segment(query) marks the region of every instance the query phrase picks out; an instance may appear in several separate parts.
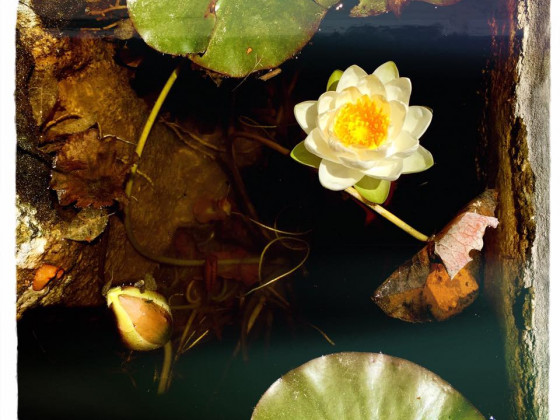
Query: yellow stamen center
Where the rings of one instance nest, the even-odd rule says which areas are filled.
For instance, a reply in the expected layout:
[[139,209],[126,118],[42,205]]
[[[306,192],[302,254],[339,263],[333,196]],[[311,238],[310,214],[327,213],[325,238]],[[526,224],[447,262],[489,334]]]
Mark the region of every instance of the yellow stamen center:
[[370,149],[375,149],[385,142],[387,138],[390,119],[390,108],[388,103],[379,98],[371,99],[368,95],[363,95],[356,102],[344,104],[338,111],[334,121],[334,133],[340,142],[344,145]]

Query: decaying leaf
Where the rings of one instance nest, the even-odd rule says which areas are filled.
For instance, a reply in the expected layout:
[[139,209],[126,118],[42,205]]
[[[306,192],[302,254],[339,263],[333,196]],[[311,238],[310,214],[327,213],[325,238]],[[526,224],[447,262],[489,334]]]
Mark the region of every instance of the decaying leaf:
[[488,226],[496,228],[498,224],[498,218],[481,215],[473,212],[467,212],[462,214],[453,222],[448,231],[439,238],[435,243],[435,253],[440,256],[451,279],[472,259],[469,254],[473,249],[480,251],[483,246],[483,238],[485,231]]
[[29,94],[29,101],[31,105],[33,116],[38,127],[45,123],[55,105],[58,98],[58,83],[56,78],[51,70],[35,70],[32,75],[29,84],[28,92]]
[[[437,235],[410,260],[401,266],[376,290],[372,298],[377,305],[389,316],[410,322],[423,322],[435,320],[441,321],[459,313],[476,299],[479,287],[478,282],[482,244],[482,237],[487,226],[497,227],[497,220],[493,217],[496,205],[497,194],[495,190],[487,190],[473,201]],[[438,247],[446,251],[453,250],[450,266],[446,264],[441,255],[437,253]]]
[[462,0],[360,0],[359,4],[350,10],[350,16],[355,17],[361,17],[374,16],[386,13],[391,12],[398,16],[401,14],[402,8],[412,1],[421,1],[439,6],[445,6],[457,3]]
[[103,232],[109,220],[109,216],[106,209],[85,208],[76,215],[68,225],[64,234],[64,238],[79,241],[91,242]]
[[116,138],[110,136],[100,137],[98,128],[91,128],[83,132],[71,135],[56,156],[55,169],[52,173],[51,187],[57,191],[59,202],[63,206],[75,203],[76,207],[84,208],[89,206],[97,208],[112,205],[115,200],[122,202],[126,200],[124,189],[125,178],[133,162],[133,156],[118,156]]

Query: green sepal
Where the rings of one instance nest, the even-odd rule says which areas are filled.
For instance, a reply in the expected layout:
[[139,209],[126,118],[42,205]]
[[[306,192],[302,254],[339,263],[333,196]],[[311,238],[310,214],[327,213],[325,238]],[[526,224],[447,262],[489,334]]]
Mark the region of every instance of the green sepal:
[[353,187],[367,200],[374,203],[378,204],[382,204],[387,199],[390,189],[391,185],[390,181],[373,178],[365,176],[358,182]]
[[335,70],[330,76],[327,83],[327,91],[332,91],[336,90],[339,81],[344,71],[340,70]]
[[302,164],[316,168],[318,168],[322,159],[315,155],[310,152],[305,148],[304,141],[303,141],[294,147],[295,148],[291,151],[290,155],[294,160]]

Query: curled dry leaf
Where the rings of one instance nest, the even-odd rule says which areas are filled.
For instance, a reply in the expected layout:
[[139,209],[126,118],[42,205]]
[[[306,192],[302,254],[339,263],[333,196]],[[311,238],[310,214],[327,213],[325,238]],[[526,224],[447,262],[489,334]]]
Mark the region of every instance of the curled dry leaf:
[[52,173],[51,186],[57,193],[60,204],[64,206],[74,203],[76,207],[84,208],[91,206],[97,208],[112,205],[114,201],[122,202],[126,200],[124,189],[125,178],[133,163],[133,156],[119,156],[117,150],[117,138],[109,136],[100,137],[98,128],[91,128],[83,132],[71,135],[56,156],[55,169]]
[[469,254],[474,249],[480,251],[483,246],[483,238],[485,231],[488,226],[496,228],[498,224],[498,219],[472,212],[465,212],[458,217],[451,225],[448,231],[439,238],[435,243],[435,253],[440,256],[450,277],[453,278],[466,264],[472,260]]
[[481,257],[480,252],[483,244],[482,237],[487,226],[497,227],[497,220],[493,217],[496,205],[497,194],[495,190],[487,190],[473,201],[437,235],[409,261],[399,267],[375,292],[372,299],[389,316],[411,322],[441,321],[459,313],[472,303],[478,295],[478,280]]

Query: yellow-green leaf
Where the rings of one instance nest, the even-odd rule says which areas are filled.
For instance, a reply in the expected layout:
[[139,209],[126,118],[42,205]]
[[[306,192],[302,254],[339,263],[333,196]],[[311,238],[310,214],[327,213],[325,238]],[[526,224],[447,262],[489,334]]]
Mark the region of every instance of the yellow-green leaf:
[[382,204],[387,198],[390,190],[391,182],[386,180],[382,180],[365,176],[358,183],[354,185],[355,189],[366,199],[371,202],[379,204]]
[[302,164],[316,168],[318,168],[322,159],[313,154],[306,149],[303,141],[299,143],[299,144],[295,146],[290,155],[293,159]]
[[337,87],[339,81],[344,71],[340,70],[335,70],[330,76],[327,83],[327,91],[335,91]]

